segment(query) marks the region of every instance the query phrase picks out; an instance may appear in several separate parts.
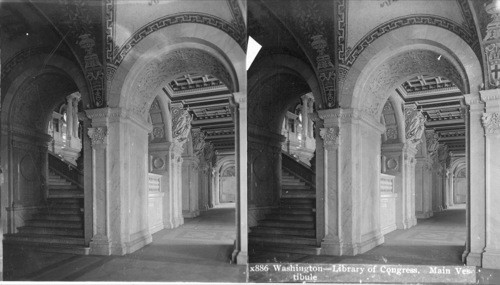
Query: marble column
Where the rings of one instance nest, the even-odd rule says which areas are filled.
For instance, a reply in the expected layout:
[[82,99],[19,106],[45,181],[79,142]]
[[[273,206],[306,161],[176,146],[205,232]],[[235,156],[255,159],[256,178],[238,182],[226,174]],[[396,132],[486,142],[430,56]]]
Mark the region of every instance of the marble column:
[[482,122],[484,129],[486,143],[485,148],[485,161],[484,159],[486,177],[485,181],[486,191],[484,198],[486,202],[484,210],[486,219],[485,246],[482,261],[483,268],[491,268],[500,269],[500,206],[500,192],[498,188],[500,184],[500,164],[498,159],[500,156],[500,89],[492,89],[494,90],[480,91],[481,98],[485,103],[485,112],[482,116]]
[[486,194],[486,171],[485,164],[486,154],[485,143],[486,145],[485,134],[481,121],[484,110],[484,102],[480,99],[479,94],[469,94],[464,95],[466,103],[469,107],[469,112],[467,124],[467,142],[466,140],[467,152],[468,175],[469,185],[469,193],[468,218],[470,222],[468,237],[468,241],[470,245],[469,252],[464,252],[464,257],[468,266],[482,266],[483,253],[486,242],[486,226],[486,211],[485,213],[486,202],[485,198]]
[[248,175],[247,155],[248,149],[248,131],[247,124],[248,120],[247,107],[247,96],[246,92],[233,93],[234,99],[231,105],[235,127],[236,136],[235,141],[237,187],[236,196],[236,220],[237,232],[235,244],[235,248],[232,254],[232,259],[238,264],[248,264],[248,195],[247,191],[248,183],[247,179]]
[[406,229],[410,228],[416,225],[417,221],[416,219],[415,202],[415,173],[416,161],[415,156],[417,152],[415,145],[407,143],[403,149],[403,171],[405,174],[405,182],[403,186],[402,199],[404,209],[403,216],[403,228]]
[[200,212],[198,203],[199,179],[199,161],[198,157],[194,156],[183,156],[182,177],[182,197],[182,209],[184,218],[193,218],[199,216]]
[[309,98],[308,94],[301,96],[302,106],[301,110],[302,120],[302,136],[305,146],[305,142],[309,136],[308,137],[309,130],[308,132],[309,128],[308,104]]
[[354,255],[365,252],[382,243],[385,239],[381,233],[380,214],[380,135],[384,132],[384,128],[376,119],[361,111],[350,109],[332,109],[328,110],[318,110],[318,116],[325,122],[320,134],[323,140],[324,156],[323,162],[325,169],[323,180],[324,185],[325,209],[325,237],[321,243],[322,253],[329,255]]
[[432,162],[429,158],[425,157],[417,157],[416,162],[415,184],[416,202],[416,217],[419,219],[425,219],[433,216],[432,205]]
[[90,254],[107,255],[114,254],[121,255],[130,253],[153,241],[149,231],[148,214],[148,134],[152,129],[151,125],[133,113],[121,108],[102,108],[85,111],[93,124],[87,133],[91,140],[92,146],[92,163],[93,175],[92,180],[93,198],[93,233],[90,243]]
[[73,103],[74,98],[73,94],[66,96],[67,103],[66,106],[67,106],[66,111],[66,145],[69,146],[71,145],[71,140],[73,136],[73,122],[74,118]]

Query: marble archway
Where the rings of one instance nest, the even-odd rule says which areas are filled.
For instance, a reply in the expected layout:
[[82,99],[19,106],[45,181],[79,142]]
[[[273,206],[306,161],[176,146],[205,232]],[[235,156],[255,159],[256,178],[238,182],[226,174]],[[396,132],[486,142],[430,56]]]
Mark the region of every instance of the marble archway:
[[[122,200],[108,199],[108,206],[95,208],[96,216],[103,217],[108,208],[120,207],[123,211],[113,218],[113,223],[107,217],[97,223],[109,225],[109,232],[94,233],[94,239],[91,243],[91,250],[96,254],[125,254],[138,249],[151,241],[151,235],[148,229],[147,208],[147,196],[148,152],[148,132],[155,134],[155,128],[146,120],[155,98],[162,98],[160,104],[169,117],[169,127],[163,131],[172,133],[162,144],[149,151],[154,172],[166,177],[162,178],[168,189],[163,200],[163,226],[169,228],[182,224],[182,197],[181,193],[182,165],[182,153],[190,132],[190,116],[182,105],[172,104],[163,92],[162,86],[187,73],[209,74],[221,80],[233,94],[242,116],[246,110],[244,96],[246,88],[246,78],[244,74],[244,53],[239,44],[226,33],[211,26],[196,24],[179,24],[162,28],[148,35],[131,48],[118,66],[109,85],[107,101],[109,108],[88,110],[87,114],[92,120],[92,134],[103,134],[98,142],[98,135],[93,136],[96,140],[94,154],[101,159],[95,161],[94,167],[111,171],[94,179],[99,183],[115,179],[111,183],[112,187],[102,189],[103,194],[109,197],[122,197]],[[240,262],[246,262],[246,242],[240,237],[245,236],[242,231],[238,237],[235,255]],[[246,165],[244,152],[239,152],[240,165]],[[245,122],[240,121],[238,125],[242,133],[246,134]],[[121,167],[117,168],[110,167],[119,160],[131,163],[120,163]],[[196,34],[197,36],[188,38],[179,36],[185,34]],[[238,173],[246,173],[243,167],[239,168]],[[121,188],[120,193],[114,193],[116,187]],[[243,220],[239,225],[247,223]],[[245,220],[244,215],[238,216]],[[239,188],[245,193],[245,188]],[[220,46],[221,41],[226,44]]]

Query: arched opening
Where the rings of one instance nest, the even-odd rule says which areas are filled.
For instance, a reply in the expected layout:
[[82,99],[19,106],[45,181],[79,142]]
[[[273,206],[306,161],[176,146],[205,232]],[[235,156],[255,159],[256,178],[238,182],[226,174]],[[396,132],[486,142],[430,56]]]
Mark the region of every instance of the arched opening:
[[317,93],[317,83],[310,76],[310,68],[297,58],[280,55],[269,55],[254,63],[249,72],[249,110],[252,115],[248,117],[249,125],[249,194],[248,198],[250,218],[249,222],[250,230],[249,239],[251,246],[251,260],[272,260],[278,252],[292,252],[297,248],[296,243],[301,244],[300,250],[316,253],[321,237],[321,215],[316,211],[323,202],[322,191],[317,190],[317,176],[314,169],[321,163],[314,159],[317,141],[315,131],[320,132],[314,126],[311,115],[314,102],[322,102]]
[[[463,43],[464,49],[459,52],[452,52],[444,47],[450,39],[460,42],[455,35],[448,35],[443,38],[437,38],[435,33],[429,34],[427,40],[411,38],[420,27],[405,27],[397,30],[383,42],[385,35],[368,47],[370,56],[359,60],[355,63],[348,75],[340,99],[340,106],[352,108],[354,112],[360,112],[359,121],[371,126],[361,128],[361,140],[351,136],[351,143],[360,142],[361,153],[380,153],[368,143],[374,140],[378,129],[375,123],[381,121],[384,126],[382,133],[381,163],[377,168],[364,161],[359,161],[362,176],[359,191],[362,196],[384,196],[384,191],[392,187],[397,195],[384,197],[362,203],[362,208],[368,210],[361,211],[358,216],[368,212],[376,213],[380,210],[381,217],[387,214],[389,200],[394,199],[395,220],[389,225],[383,225],[387,220],[381,218],[379,224],[366,222],[366,217],[360,221],[361,239],[372,244],[357,252],[361,253],[383,243],[384,239],[368,240],[369,234],[380,230],[382,235],[397,229],[408,229],[405,235],[402,231],[396,231],[385,236],[385,244],[389,245],[398,237],[411,235],[412,242],[421,243],[429,242],[433,246],[444,246],[453,245],[438,239],[432,240],[422,238],[426,233],[416,234],[417,219],[426,219],[445,209],[448,187],[446,173],[450,165],[450,153],[465,153],[465,140],[466,124],[463,112],[464,101],[463,95],[477,89],[481,80],[479,63],[475,58],[470,47]],[[458,254],[464,250],[466,212],[459,212],[461,222],[457,229],[450,230],[455,236],[451,240]],[[393,177],[379,176],[380,184],[370,180],[374,168]],[[340,133],[355,126],[348,123],[343,128],[341,122]],[[376,160],[375,156],[371,158],[363,156],[363,160]],[[439,228],[434,228],[435,234],[439,237]],[[356,180],[358,176],[354,174],[352,181]],[[369,187],[370,183],[379,187]],[[396,135],[401,132],[400,138]],[[391,211],[390,218],[394,217]]]
[[[202,25],[174,25],[160,30],[144,39],[129,52],[117,70],[110,88],[109,107],[109,123],[100,122],[98,116],[91,114],[94,128],[105,127],[108,131],[108,137],[124,136],[128,142],[116,148],[110,139],[105,150],[112,157],[114,152],[122,153],[121,159],[135,163],[133,168],[126,163],[121,171],[143,173],[135,176],[129,175],[120,185],[140,185],[137,189],[129,188],[119,194],[132,202],[121,207],[130,207],[131,214],[118,217],[126,223],[117,225],[109,232],[125,232],[124,238],[131,241],[116,252],[120,254],[132,252],[152,241],[158,243],[171,242],[185,246],[223,246],[227,255],[214,257],[227,261],[230,257],[236,240],[235,258],[241,250],[239,232],[236,225],[240,225],[236,203],[223,215],[219,215],[214,207],[215,169],[217,159],[228,153],[236,154],[237,106],[235,99],[239,91],[244,90],[246,80],[239,69],[244,59],[236,42],[229,40],[223,49],[216,47],[214,41],[230,38],[226,33],[211,27]],[[165,43],[159,35],[194,28],[195,27],[208,32],[197,38],[177,38]],[[203,223],[208,219],[220,217],[227,224],[217,238],[200,224],[194,227],[198,222]],[[96,241],[95,249],[97,254],[103,254]],[[115,124],[111,117],[119,118]],[[114,111],[122,114],[113,116]],[[239,194],[233,187],[233,194]],[[117,249],[108,247],[111,252]],[[153,231],[159,234],[152,236]]]
[[92,174],[87,168],[89,161],[83,157],[83,150],[89,147],[88,141],[82,138],[81,125],[85,123],[85,119],[79,119],[78,112],[82,110],[83,104],[79,105],[75,98],[84,102],[88,102],[85,80],[74,65],[64,58],[57,55],[41,55],[35,56],[19,70],[8,75],[9,83],[3,97],[2,120],[2,168],[7,171],[8,177],[2,189],[2,212],[5,237],[4,244],[10,245],[4,255],[7,263],[19,253],[9,251],[21,248],[41,248],[45,251],[87,254],[90,234],[92,230],[92,212],[89,206],[91,193],[89,184],[83,182]]

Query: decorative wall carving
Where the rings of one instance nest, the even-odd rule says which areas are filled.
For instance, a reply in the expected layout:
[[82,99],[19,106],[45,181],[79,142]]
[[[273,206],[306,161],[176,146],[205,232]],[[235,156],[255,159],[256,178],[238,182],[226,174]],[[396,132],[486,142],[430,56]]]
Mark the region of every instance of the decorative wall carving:
[[107,142],[107,127],[97,127],[93,128],[88,128],[88,135],[91,140],[91,143],[93,147],[100,145],[105,145]]
[[488,24],[486,28],[486,33],[484,39],[484,44],[485,56],[487,61],[488,83],[487,81],[489,87],[500,88],[500,10],[495,6],[497,5],[495,1],[493,1],[485,7],[487,13],[491,16],[491,20]]
[[331,127],[329,128],[320,128],[320,135],[323,140],[323,141],[325,148],[334,148],[338,147],[339,144],[340,130],[338,127]]
[[177,24],[193,23],[206,25],[214,27],[223,31],[233,38],[240,46],[244,50],[246,50],[246,30],[240,31],[239,28],[224,20],[215,16],[199,13],[180,13],[178,14],[170,15],[154,20],[136,31],[116,52],[112,62],[113,66],[119,66],[125,57],[130,51],[135,46],[142,40],[151,34],[163,28]]
[[317,64],[316,68],[319,73],[319,79],[322,86],[323,95],[325,96],[325,101],[329,109],[335,106],[335,99],[334,95],[336,91],[335,87],[336,79],[335,69],[330,57],[331,56],[324,51],[327,49],[327,41],[323,37],[323,35],[319,34],[311,37],[312,40],[311,45],[312,47],[318,54],[316,58]]
[[84,66],[83,67],[87,81],[90,86],[91,92],[91,104],[96,107],[105,107],[104,88],[104,68],[101,63],[99,51],[103,51],[100,32],[101,32],[100,26],[102,17],[101,7],[98,5],[88,5],[89,1],[79,0],[61,0],[65,14],[61,21],[67,29],[67,34],[63,36],[68,37],[67,41],[77,43],[83,51],[78,54],[83,60]]
[[494,113],[484,113],[482,117],[482,121],[485,131],[486,135],[498,134],[500,129],[500,113],[496,112]]
[[393,3],[399,1],[397,0],[379,0],[380,3],[381,1],[380,6],[381,8],[389,6]]
[[378,26],[377,26],[368,33],[360,40],[356,44],[348,53],[346,60],[341,62],[348,66],[352,66],[361,53],[373,42],[385,34],[402,27],[413,25],[428,25],[440,27],[448,30],[456,34],[472,47],[478,57],[481,58],[481,52],[478,45],[477,40],[475,40],[475,35],[471,35],[470,31],[460,26],[460,25],[445,18],[432,15],[411,15],[393,19]]
[[417,110],[416,106],[405,106],[405,121],[406,139],[407,143],[415,147],[421,142],[421,138],[423,133],[425,129],[425,125],[424,124],[426,120],[424,115],[422,114],[421,110]]
[[[348,4],[346,0],[337,0],[337,51],[339,62],[343,64],[345,61],[346,54],[347,30],[347,12]],[[339,76],[340,78],[340,73]],[[340,90],[340,85],[339,88]]]

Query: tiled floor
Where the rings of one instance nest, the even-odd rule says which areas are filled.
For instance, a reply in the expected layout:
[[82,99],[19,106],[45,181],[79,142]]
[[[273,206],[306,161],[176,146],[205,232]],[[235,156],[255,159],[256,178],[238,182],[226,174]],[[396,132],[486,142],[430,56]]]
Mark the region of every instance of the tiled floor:
[[22,255],[16,254],[9,249],[5,249],[5,265],[12,269],[5,280],[67,281],[204,281],[241,282],[246,280],[246,267],[230,264],[230,258],[236,232],[234,208],[217,208],[205,212],[199,217],[186,220],[184,225],[174,230],[163,230],[153,235],[153,243],[129,255],[108,257],[98,256],[78,256],[67,254],[53,254],[33,252],[26,252]]

